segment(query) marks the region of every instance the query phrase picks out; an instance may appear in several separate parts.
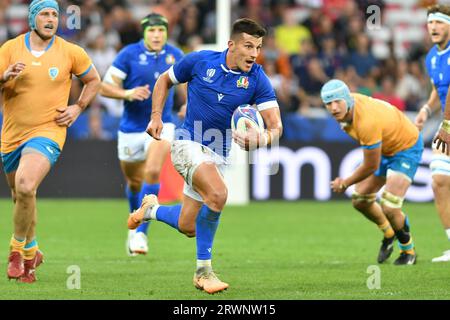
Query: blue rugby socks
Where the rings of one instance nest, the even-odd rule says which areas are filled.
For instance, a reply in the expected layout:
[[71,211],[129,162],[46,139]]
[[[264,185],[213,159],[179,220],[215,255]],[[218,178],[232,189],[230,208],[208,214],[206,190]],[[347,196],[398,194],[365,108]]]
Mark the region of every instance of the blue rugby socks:
[[159,206],[159,207],[156,211],[156,220],[161,221],[169,225],[179,231],[178,224],[179,219],[181,212],[181,205],[177,205],[173,206]]
[[214,239],[219,222],[221,212],[216,212],[212,210],[205,205],[203,205],[197,217],[196,224],[196,230],[197,252],[197,266],[199,267],[203,266],[209,260],[211,260],[212,254],[212,248]]
[[157,196],[160,190],[160,184],[150,184],[144,183],[142,186],[139,197],[140,197],[141,202],[145,195],[153,194]]
[[[211,262],[213,242],[219,222],[221,212],[216,212],[212,210],[205,205],[203,205],[200,210],[196,222],[196,233],[197,255],[197,268],[211,268]],[[155,219],[163,222],[178,230],[178,223],[181,212],[181,205],[174,206],[160,206],[150,214],[152,219]]]
[[128,185],[126,188],[126,196],[128,200],[130,211],[130,213],[139,208],[140,206],[139,192],[132,192]]

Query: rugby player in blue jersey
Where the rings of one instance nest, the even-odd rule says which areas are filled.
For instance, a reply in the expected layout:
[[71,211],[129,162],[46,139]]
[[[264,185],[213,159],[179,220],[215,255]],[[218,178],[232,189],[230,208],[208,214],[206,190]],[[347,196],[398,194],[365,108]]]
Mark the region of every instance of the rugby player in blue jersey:
[[[228,49],[222,52],[210,51],[202,51],[189,54],[171,68],[158,79],[153,92],[153,109],[147,131],[154,139],[160,139],[163,128],[163,118],[165,98],[170,88],[175,84],[188,82],[188,101],[185,121],[176,136],[171,148],[172,162],[185,181],[183,205],[171,206],[159,206],[155,196],[145,197],[140,208],[130,215],[127,226],[131,229],[138,227],[143,221],[156,220],[164,222],[189,237],[196,237],[197,253],[197,267],[193,280],[195,287],[211,294],[228,289],[228,284],[218,279],[213,270],[211,263],[211,255],[214,237],[219,223],[219,218],[227,200],[227,188],[221,173],[227,162],[232,137],[241,148],[248,150],[269,145],[274,139],[279,139],[282,133],[282,126],[278,103],[273,89],[261,66],[255,63],[256,59],[260,52],[266,31],[262,26],[249,19],[239,19],[233,25]],[[233,111],[241,104],[249,104],[256,105],[264,120],[267,130],[262,133],[250,127],[245,135],[230,130]]]
[[[429,34],[434,45],[426,56],[426,67],[433,86],[428,102],[423,106],[416,117],[416,124],[420,130],[428,118],[432,113],[440,107],[444,114],[444,120],[433,142],[433,155],[430,165],[433,181],[432,185],[435,198],[435,204],[449,241],[450,241],[450,160],[449,152],[450,142],[450,98],[448,94],[450,82],[450,6],[442,5],[433,5],[428,10],[428,18],[427,26]],[[433,259],[432,262],[450,262],[450,250],[447,250],[440,256]]]
[[[156,141],[145,132],[152,109],[150,97],[158,77],[166,71],[176,62],[182,58],[183,54],[181,50],[167,43],[168,29],[168,20],[163,16],[152,12],[142,20],[143,39],[122,49],[109,69],[102,84],[101,94],[106,97],[124,100],[124,113],[121,120],[118,135],[118,155],[122,171],[127,182],[126,193],[131,211],[138,209],[144,196],[148,194],[157,195],[160,189],[159,176],[165,160],[170,151],[170,143],[173,139],[175,127],[172,117],[172,109],[174,102],[174,92],[170,89],[162,116],[164,124],[160,140]],[[144,223],[136,230],[130,231],[127,242],[127,250],[130,255],[143,254],[148,253],[147,235],[148,223]]]

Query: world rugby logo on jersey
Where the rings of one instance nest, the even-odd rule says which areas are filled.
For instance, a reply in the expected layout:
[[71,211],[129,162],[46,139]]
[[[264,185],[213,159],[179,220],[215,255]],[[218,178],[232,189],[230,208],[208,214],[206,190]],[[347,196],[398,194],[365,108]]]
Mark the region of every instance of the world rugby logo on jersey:
[[143,53],[139,55],[140,62],[138,63],[142,65],[146,65],[148,64],[147,59],[147,58],[146,54]]
[[56,67],[51,67],[53,68],[49,68],[49,75],[52,81],[54,81],[57,77],[59,73],[59,69]]
[[214,81],[210,78],[213,78],[216,72],[216,70],[214,69],[208,69],[207,72],[207,77],[203,77],[203,80],[209,83],[211,83]]

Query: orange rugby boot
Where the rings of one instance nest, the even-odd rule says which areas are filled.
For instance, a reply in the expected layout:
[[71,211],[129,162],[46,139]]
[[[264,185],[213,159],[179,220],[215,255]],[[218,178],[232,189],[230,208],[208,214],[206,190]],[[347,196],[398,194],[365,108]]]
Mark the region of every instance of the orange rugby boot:
[[230,286],[226,283],[221,281],[212,270],[201,272],[197,272],[194,274],[193,283],[196,288],[204,291],[210,294],[218,293],[225,290]]
[[129,215],[128,222],[128,227],[131,231],[132,230],[136,229],[144,220],[145,212],[146,214],[147,209],[151,209],[155,206],[158,205],[158,200],[156,195],[150,194],[151,195],[147,195],[143,198],[142,203],[139,209],[135,210],[134,212]]

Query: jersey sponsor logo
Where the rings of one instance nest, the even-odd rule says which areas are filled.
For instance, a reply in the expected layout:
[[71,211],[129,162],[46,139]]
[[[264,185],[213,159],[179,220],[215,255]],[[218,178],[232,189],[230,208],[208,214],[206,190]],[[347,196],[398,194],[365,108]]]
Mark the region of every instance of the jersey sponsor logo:
[[49,75],[52,81],[54,81],[57,77],[59,73],[59,69],[56,67],[51,67],[53,68],[49,68]]
[[224,97],[224,95],[222,94],[218,94],[218,101],[220,102]]
[[248,77],[244,76],[240,76],[240,77],[237,81],[237,86],[238,88],[242,88],[247,89],[249,85],[249,81]]
[[43,64],[41,62],[37,62],[33,61],[32,64],[32,66],[40,66]]
[[208,69],[206,73],[208,75],[205,77],[203,77],[203,80],[209,83],[212,83],[213,82],[212,78],[213,78],[216,72],[216,70],[214,69]]
[[176,61],[175,57],[171,54],[168,54],[166,57],[165,62],[166,60],[166,64],[170,65],[174,65]]

